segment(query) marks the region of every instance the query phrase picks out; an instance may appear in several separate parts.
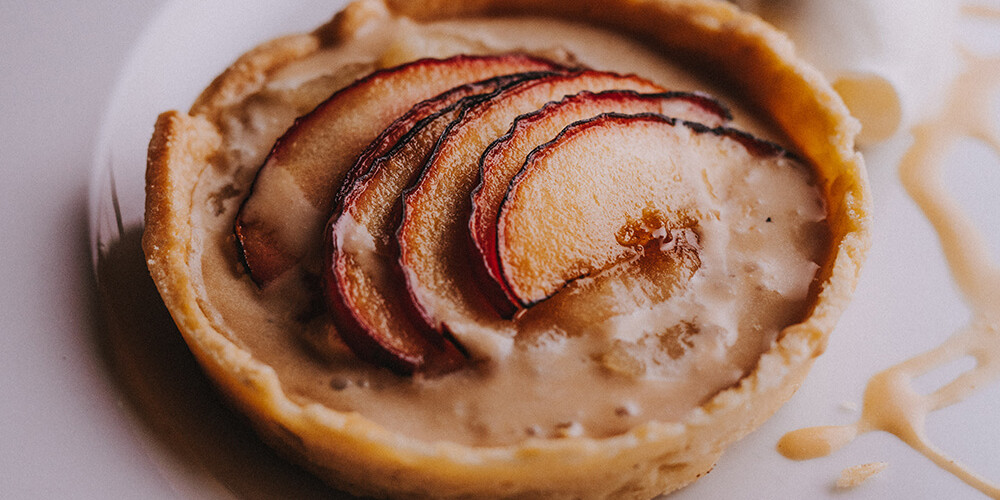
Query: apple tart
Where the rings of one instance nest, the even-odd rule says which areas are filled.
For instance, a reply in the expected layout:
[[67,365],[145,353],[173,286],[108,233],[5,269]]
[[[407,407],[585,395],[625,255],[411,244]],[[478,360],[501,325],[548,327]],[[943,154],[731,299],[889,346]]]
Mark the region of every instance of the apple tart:
[[151,273],[182,335],[209,376],[269,443],[340,490],[378,497],[648,498],[684,486],[709,471],[726,446],[760,425],[793,393],[824,346],[854,287],[868,242],[869,204],[863,162],[853,145],[859,127],[822,76],[796,56],[788,39],[760,20],[727,3],[707,0],[466,1],[358,0],[312,33],[283,37],[250,50],[212,82],[188,111],[161,114],[148,150],[145,250]]

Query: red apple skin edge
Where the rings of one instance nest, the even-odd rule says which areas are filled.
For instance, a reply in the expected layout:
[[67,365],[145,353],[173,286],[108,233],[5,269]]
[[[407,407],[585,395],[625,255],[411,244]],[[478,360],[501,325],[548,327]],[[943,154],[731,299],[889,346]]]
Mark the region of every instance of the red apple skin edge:
[[[355,313],[358,306],[353,303],[353,297],[342,293],[339,287],[330,280],[324,279],[323,285],[327,306],[332,314],[342,320],[336,322],[337,332],[341,339],[351,350],[359,358],[375,365],[385,367],[402,376],[408,376],[418,372],[431,376],[443,375],[459,369],[467,364],[465,353],[453,342],[434,331],[434,335],[415,335],[398,342],[387,342],[383,337],[372,335],[373,327]],[[327,256],[325,267],[330,268],[343,265],[343,260],[333,258],[334,252],[328,250],[323,253]],[[329,236],[325,241],[333,241]],[[396,279],[402,280],[402,275]]]

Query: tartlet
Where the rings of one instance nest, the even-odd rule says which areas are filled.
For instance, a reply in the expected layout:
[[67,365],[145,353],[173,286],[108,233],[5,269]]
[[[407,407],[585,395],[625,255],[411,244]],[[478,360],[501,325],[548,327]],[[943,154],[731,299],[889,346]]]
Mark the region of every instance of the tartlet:
[[[247,416],[264,440],[335,487],[355,494],[392,497],[465,498],[475,497],[646,498],[682,487],[710,470],[726,446],[759,426],[796,390],[820,352],[852,293],[869,239],[869,202],[863,162],[853,145],[859,126],[821,75],[796,57],[791,42],[764,22],[725,3],[708,0],[470,1],[464,2],[363,0],[352,4],[315,32],[278,39],[249,51],[216,79],[186,113],[171,111],[160,115],[148,152],[145,252],[151,274],[186,343],[222,393]],[[355,358],[340,342],[308,287],[321,288],[309,270],[258,288],[240,260],[240,247],[232,233],[233,217],[252,187],[256,171],[245,165],[261,165],[275,138],[329,94],[376,69],[423,57],[496,51],[490,40],[457,22],[446,37],[428,36],[419,23],[468,18],[504,19],[508,26],[529,22],[524,15],[558,19],[620,33],[709,80],[739,102],[736,121],[784,145],[811,167],[811,181],[822,198],[827,232],[801,312],[767,344],[742,376],[700,398],[679,416],[642,421],[615,431],[546,433],[484,440],[443,431],[421,431],[420,423],[401,425],[335,399],[351,384],[366,397],[409,384],[424,384],[450,375],[400,375]],[[261,338],[273,328],[252,315],[240,319],[241,299],[262,296],[264,316],[302,330],[294,339]],[[568,66],[587,61],[587,55],[559,45],[526,51]],[[329,363],[340,367],[357,363],[365,377],[317,376]],[[511,347],[463,345],[489,371],[488,355]],[[340,69],[315,78],[316,60]],[[389,40],[377,33],[385,23],[397,23]],[[273,310],[292,306],[296,315]],[[324,391],[335,394],[329,398],[313,396]],[[431,411],[414,407],[415,416]]]

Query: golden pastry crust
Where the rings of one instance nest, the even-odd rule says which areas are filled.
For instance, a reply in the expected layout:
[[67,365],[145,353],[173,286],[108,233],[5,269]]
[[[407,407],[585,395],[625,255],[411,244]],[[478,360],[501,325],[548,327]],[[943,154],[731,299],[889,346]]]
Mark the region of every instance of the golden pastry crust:
[[[166,304],[193,353],[224,394],[247,415],[265,440],[337,487],[356,494],[399,497],[646,498],[684,486],[709,471],[725,447],[757,427],[794,393],[814,360],[825,348],[828,336],[853,291],[869,240],[870,204],[862,159],[853,146],[859,127],[821,74],[796,58],[791,42],[764,22],[724,2],[705,0],[474,0],[462,2],[435,0],[365,0],[355,3],[312,34],[287,37],[263,45],[243,56],[200,96],[188,114],[171,111],[160,116],[148,151],[146,229],[143,239],[149,269]],[[733,387],[723,391],[679,422],[649,422],[615,437],[532,438],[511,446],[476,447],[444,442],[428,443],[393,432],[355,413],[338,412],[321,405],[296,403],[286,395],[274,371],[215,328],[205,294],[191,279],[191,197],[201,171],[211,166],[222,144],[218,113],[258,90],[270,72],[364,29],[366,20],[396,12],[418,19],[527,13],[589,22],[629,33],[666,50],[710,63],[720,77],[736,83],[747,99],[777,122],[800,153],[815,165],[826,200],[833,245],[829,262],[822,263],[814,303],[806,320],[783,330],[775,346],[761,357],[756,369]]]

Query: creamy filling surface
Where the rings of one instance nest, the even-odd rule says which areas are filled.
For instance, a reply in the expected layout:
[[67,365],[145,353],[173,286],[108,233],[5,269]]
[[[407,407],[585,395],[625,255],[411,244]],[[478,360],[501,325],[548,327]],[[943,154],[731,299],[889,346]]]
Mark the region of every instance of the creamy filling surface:
[[[337,410],[358,412],[389,429],[423,440],[446,440],[475,445],[507,445],[530,437],[611,436],[648,420],[676,420],[750,371],[784,328],[807,315],[818,264],[827,258],[828,235],[824,204],[810,172],[794,167],[705,172],[700,180],[703,219],[700,223],[698,266],[679,263],[678,269],[692,271],[687,280],[645,272],[641,262],[626,262],[569,286],[554,297],[510,321],[491,318],[455,334],[476,354],[470,367],[438,378],[402,377],[358,360],[339,340],[324,310],[314,271],[296,268],[262,290],[255,286],[239,262],[232,234],[234,216],[271,144],[294,120],[336,89],[377,68],[423,57],[443,57],[456,54],[522,51],[605,70],[639,74],[671,89],[710,92],[734,109],[735,126],[780,143],[782,137],[719,89],[651,49],[615,34],[568,22],[518,18],[418,24],[405,19],[383,19],[362,28],[356,39],[315,54],[278,71],[260,93],[223,113],[220,124],[226,138],[224,155],[200,177],[194,196],[192,266],[210,318],[232,341],[275,369],[288,396],[303,403],[317,402]],[[361,258],[376,258],[371,238],[362,228],[350,236],[351,250]],[[289,201],[275,199],[276,211]]]

